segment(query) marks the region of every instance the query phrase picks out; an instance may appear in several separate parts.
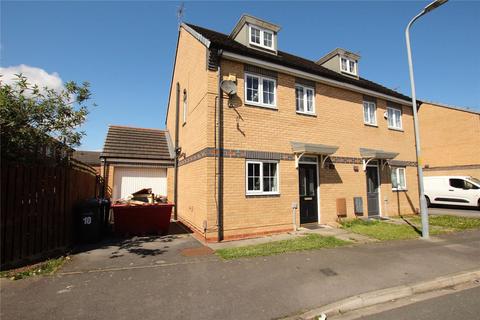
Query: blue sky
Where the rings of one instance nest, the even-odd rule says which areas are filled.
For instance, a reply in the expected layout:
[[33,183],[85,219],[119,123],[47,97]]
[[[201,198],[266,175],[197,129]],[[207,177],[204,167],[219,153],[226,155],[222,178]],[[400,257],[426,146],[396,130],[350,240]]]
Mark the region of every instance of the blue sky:
[[[99,106],[92,110],[84,129],[87,134],[80,149],[101,150],[108,124],[130,125],[151,128],[163,128],[177,37],[176,10],[180,2],[139,1],[39,2],[1,1],[1,67],[8,67],[23,64],[42,69],[51,74],[55,72],[63,80],[90,81],[93,93],[93,101]],[[185,21],[229,34],[242,13],[249,13],[280,25],[279,49],[315,60],[338,46],[361,54],[359,68],[361,76],[410,95],[404,32],[407,22],[429,2],[422,1],[318,1],[314,2],[185,2]],[[480,110],[480,36],[480,1],[451,1],[419,20],[413,28],[412,36],[417,92],[419,98]]]

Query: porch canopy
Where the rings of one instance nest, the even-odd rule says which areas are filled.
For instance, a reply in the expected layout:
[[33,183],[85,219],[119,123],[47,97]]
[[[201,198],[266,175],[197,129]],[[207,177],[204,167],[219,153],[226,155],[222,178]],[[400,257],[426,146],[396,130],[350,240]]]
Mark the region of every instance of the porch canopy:
[[363,169],[365,172],[367,166],[370,161],[375,160],[379,160],[383,161],[387,163],[399,155],[399,153],[386,151],[378,149],[360,148],[360,153],[363,160]]
[[292,141],[291,144],[292,150],[295,155],[295,164],[298,169],[298,164],[299,160],[302,156],[306,154],[313,155],[317,155],[321,156],[321,167],[323,168],[325,162],[328,157],[333,154],[338,150],[339,146],[333,146],[320,144],[316,144],[300,142],[296,142]]

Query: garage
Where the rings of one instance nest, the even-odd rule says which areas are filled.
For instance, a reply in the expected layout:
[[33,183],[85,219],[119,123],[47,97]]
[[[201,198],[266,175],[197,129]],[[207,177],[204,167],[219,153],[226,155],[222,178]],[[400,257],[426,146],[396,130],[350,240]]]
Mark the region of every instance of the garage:
[[101,171],[106,183],[106,195],[114,200],[125,198],[138,190],[146,188],[151,188],[154,194],[168,197],[167,190],[167,168],[173,167],[173,156],[174,152],[169,134],[166,130],[129,127],[125,126],[111,125],[109,127],[102,152],[100,156],[102,163]]
[[116,199],[125,198],[135,192],[143,188],[151,188],[153,193],[166,196],[167,194],[167,170],[163,168],[133,167],[128,167],[116,166],[114,172],[113,194],[112,198]]

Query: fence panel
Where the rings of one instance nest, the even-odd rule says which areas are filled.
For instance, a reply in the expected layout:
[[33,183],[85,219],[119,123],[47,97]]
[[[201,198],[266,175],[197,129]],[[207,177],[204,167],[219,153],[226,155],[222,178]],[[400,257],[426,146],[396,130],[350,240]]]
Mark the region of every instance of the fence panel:
[[1,269],[14,267],[45,258],[56,252],[61,252],[73,244],[74,236],[74,222],[75,208],[79,201],[89,198],[99,196],[99,192],[102,188],[100,181],[92,168],[77,162],[73,162],[68,165],[58,166],[36,165],[28,166],[6,163],[2,163],[1,174],[1,214],[0,225]]

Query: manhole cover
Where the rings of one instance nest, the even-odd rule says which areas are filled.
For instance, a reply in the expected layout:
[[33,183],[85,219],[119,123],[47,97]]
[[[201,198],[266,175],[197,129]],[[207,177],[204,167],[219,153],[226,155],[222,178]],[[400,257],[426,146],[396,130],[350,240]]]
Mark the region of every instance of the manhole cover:
[[325,269],[320,269],[321,272],[325,275],[329,277],[338,275],[335,271],[330,268],[323,268]]

